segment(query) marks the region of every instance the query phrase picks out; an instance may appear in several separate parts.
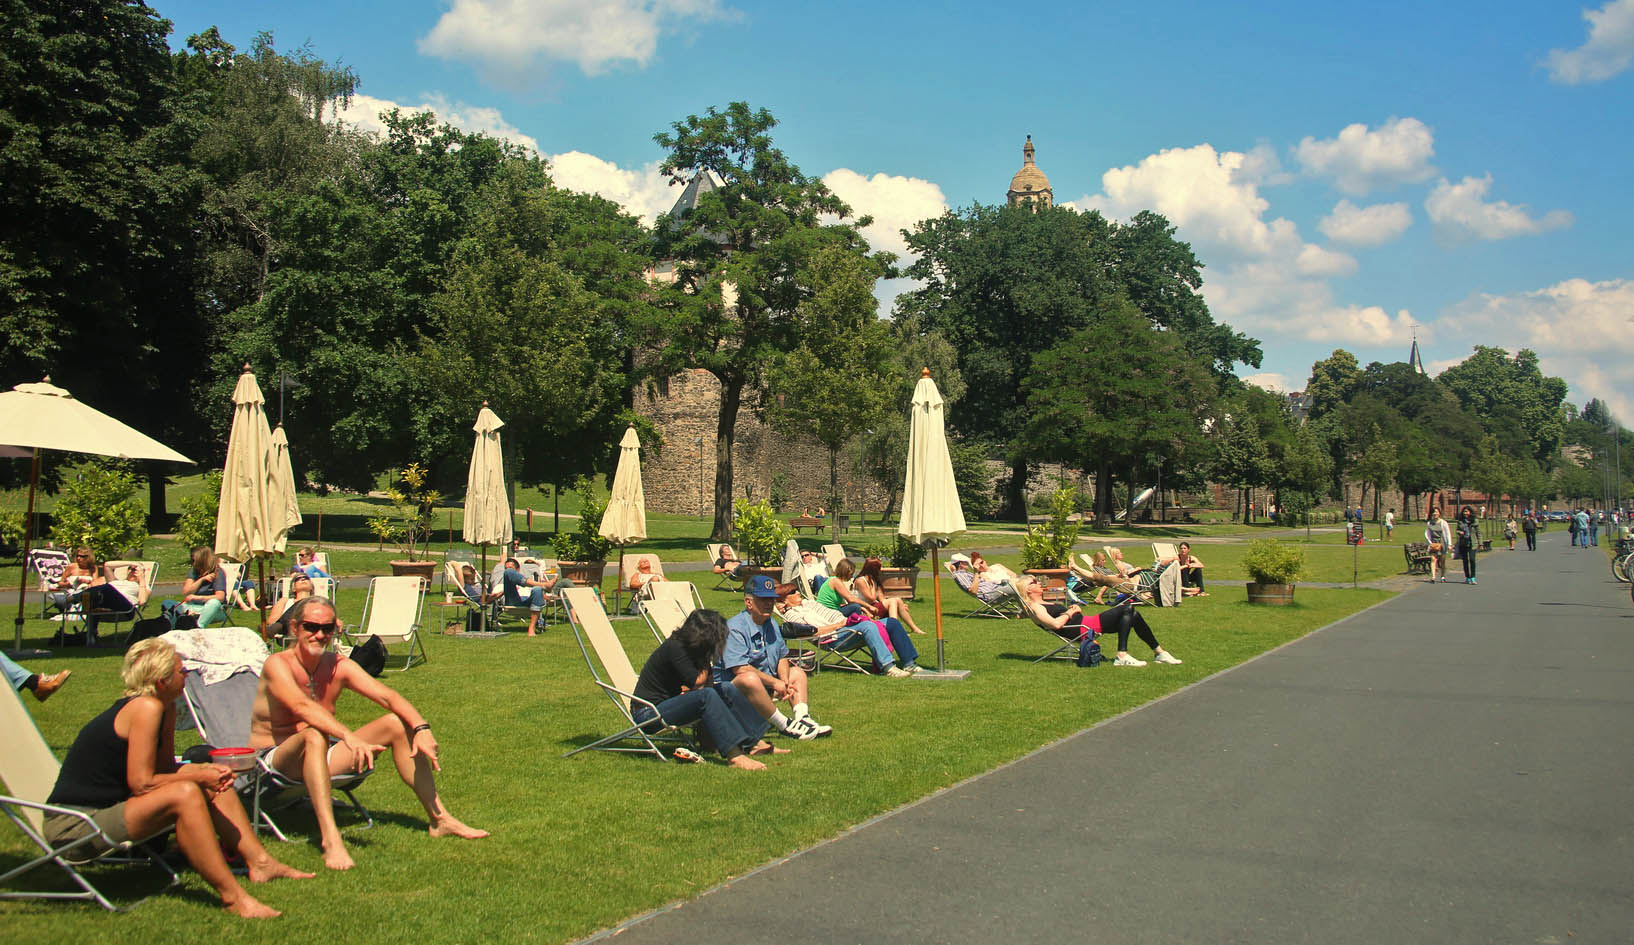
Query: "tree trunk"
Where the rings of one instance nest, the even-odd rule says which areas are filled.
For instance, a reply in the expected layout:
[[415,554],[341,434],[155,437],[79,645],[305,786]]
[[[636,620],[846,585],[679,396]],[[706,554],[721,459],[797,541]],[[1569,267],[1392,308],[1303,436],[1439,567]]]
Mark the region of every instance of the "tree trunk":
[[711,537],[715,542],[727,542],[731,537],[733,494],[733,475],[732,454],[735,432],[735,422],[741,402],[743,383],[739,378],[723,380],[717,424],[716,455],[716,471],[714,487],[714,518]]
[[1011,474],[1006,490],[1006,508],[1001,511],[1000,518],[1023,523],[1027,522],[1027,510],[1025,494],[1028,477],[1028,465],[1025,459],[1017,459],[1011,463]]
[[830,457],[830,506],[828,510],[832,529],[832,541],[839,544],[839,520],[840,504],[837,500],[838,496],[837,473],[838,449],[834,448],[829,449]]
[[166,477],[158,461],[148,461],[146,465],[149,490],[148,532],[153,533],[161,531],[165,527],[168,516],[166,490]]
[[1104,528],[1110,523],[1111,517],[1110,509],[1111,499],[1111,493],[1110,470],[1108,464],[1102,463],[1096,468],[1095,503],[1095,511],[1097,526]]

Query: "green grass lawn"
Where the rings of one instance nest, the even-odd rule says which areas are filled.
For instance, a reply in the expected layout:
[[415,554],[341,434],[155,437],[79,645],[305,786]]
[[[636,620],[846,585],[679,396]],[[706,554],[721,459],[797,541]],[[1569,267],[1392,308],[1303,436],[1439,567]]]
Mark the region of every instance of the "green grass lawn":
[[[1240,590],[1226,589],[1176,610],[1146,611],[1164,645],[1187,661],[1184,666],[1081,670],[1068,663],[1032,664],[1051,642],[1029,623],[947,619],[948,664],[974,671],[964,682],[898,681],[825,671],[814,681],[813,712],[836,729],[834,738],[794,744],[762,774],[745,774],[720,765],[684,766],[600,753],[563,760],[562,753],[614,728],[615,714],[591,684],[570,629],[556,624],[540,638],[466,639],[430,634],[430,663],[388,677],[435,724],[445,767],[439,783],[453,812],[495,834],[480,843],[428,839],[422,812],[388,767],[360,791],[380,825],[369,831],[342,823],[360,868],[298,884],[285,882],[256,890],[261,899],[286,911],[279,937],[458,943],[477,941],[562,942],[702,890],[891,809],[1021,756],[1041,745],[1173,691],[1388,597],[1385,592],[1301,589],[1293,608],[1249,608]],[[109,915],[85,906],[5,903],[0,913],[9,940],[150,942],[186,926],[194,936],[225,942],[261,942],[268,930],[220,914],[197,875],[185,871],[181,890],[157,895],[126,915]],[[61,754],[82,724],[117,696],[118,651],[61,649],[36,669],[74,668],[73,680],[46,705],[27,702],[48,742]],[[94,872],[126,903],[156,886],[143,872],[101,869]],[[637,667],[655,643],[640,620],[616,624]],[[316,846],[299,841],[276,845],[276,854],[301,867],[322,870]],[[0,867],[19,861],[21,837],[0,829]],[[343,718],[356,725],[375,714],[355,696],[342,701]],[[741,597],[705,590],[706,603],[729,613],[740,609]],[[343,619],[358,620],[362,592],[346,591],[340,602]],[[53,624],[29,621],[30,643],[43,643]],[[963,613],[961,596],[943,587],[949,613]],[[917,637],[927,663],[934,661],[934,637]],[[931,626],[928,586],[915,614]],[[290,817],[297,831],[311,828],[310,814]]]

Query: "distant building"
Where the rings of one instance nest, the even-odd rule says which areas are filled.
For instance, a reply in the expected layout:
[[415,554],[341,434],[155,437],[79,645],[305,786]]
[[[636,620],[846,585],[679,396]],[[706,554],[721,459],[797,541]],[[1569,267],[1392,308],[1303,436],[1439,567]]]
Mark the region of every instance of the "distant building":
[[1040,206],[1048,207],[1053,205],[1053,192],[1048,177],[1035,165],[1035,150],[1029,134],[1023,147],[1024,163],[1012,178],[1007,195],[1008,205],[1028,205],[1036,208]]
[[1298,391],[1294,392],[1285,392],[1285,396],[1292,419],[1297,423],[1303,423],[1307,419],[1312,402],[1311,396],[1306,391]]
[[1419,347],[1416,340],[1416,331],[1411,345],[1408,363],[1410,367],[1415,368],[1422,376],[1427,374],[1424,367]]

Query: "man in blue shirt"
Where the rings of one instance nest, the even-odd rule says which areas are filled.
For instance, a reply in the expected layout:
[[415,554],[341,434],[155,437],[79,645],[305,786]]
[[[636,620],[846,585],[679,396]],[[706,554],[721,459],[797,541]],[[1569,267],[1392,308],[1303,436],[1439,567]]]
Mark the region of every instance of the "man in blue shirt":
[[[809,688],[806,672],[792,662],[777,622],[772,616],[778,599],[775,584],[766,575],[756,575],[745,586],[745,609],[727,621],[727,635],[721,656],[712,669],[716,682],[731,682],[760,714],[787,735],[804,741],[831,734],[832,728],[817,722],[809,713]],[[775,704],[780,699],[791,703],[793,719],[785,717]]]
[[505,605],[513,607],[528,606],[532,612],[526,635],[534,637],[537,633],[537,624],[546,599],[547,592],[554,590],[560,582],[564,587],[573,586],[571,582],[562,582],[559,578],[535,579],[522,572],[520,564],[515,558],[507,558],[504,562],[504,569],[501,576]]

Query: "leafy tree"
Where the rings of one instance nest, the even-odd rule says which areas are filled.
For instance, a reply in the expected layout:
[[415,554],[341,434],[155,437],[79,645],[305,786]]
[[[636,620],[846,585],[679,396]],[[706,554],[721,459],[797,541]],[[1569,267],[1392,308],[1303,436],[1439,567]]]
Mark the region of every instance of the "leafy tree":
[[[1320,495],[1330,483],[1333,462],[1310,424],[1302,424],[1294,431],[1293,440],[1282,464],[1279,494],[1279,508],[1295,516],[1304,514],[1315,505]],[[1309,531],[1309,516],[1304,519]]]
[[[673,263],[673,280],[658,285],[652,317],[638,322],[639,338],[653,345],[652,373],[666,375],[688,367],[705,369],[721,383],[717,419],[713,538],[724,539],[730,534],[735,422],[745,396],[764,393],[768,369],[780,353],[797,349],[805,334],[804,303],[820,289],[809,280],[818,270],[811,263],[819,249],[833,246],[862,256],[867,249],[856,228],[871,222],[866,218],[848,223],[851,210],[818,179],[806,177],[772,142],[770,132],[777,123],[769,111],[736,102],[674,123],[654,138],[668,153],[660,169],[674,184],[701,174],[710,174],[721,185],[705,193],[683,221],[661,216],[656,227],[655,254]],[[891,260],[882,255],[873,259],[883,272]]]
[[148,536],[145,526],[145,510],[137,494],[137,478],[121,464],[94,461],[80,464],[70,472],[53,511],[52,541],[61,546],[71,548],[83,545],[90,547],[100,561],[140,554]]
[[[938,332],[925,330],[916,318],[899,318],[891,327],[891,371],[885,383],[892,394],[889,405],[862,445],[858,464],[863,474],[885,489],[887,499],[881,520],[888,519],[895,510],[905,479],[912,394],[923,370],[928,369],[944,399],[948,416],[957,416],[962,410],[966,386],[957,365],[958,357],[952,345]],[[967,451],[979,451],[985,460],[988,454],[987,441],[950,436],[950,451],[960,444]],[[962,501],[973,498],[964,491],[965,480],[960,480]],[[991,492],[989,488],[986,504],[987,512],[991,514]]]
[[1361,373],[1357,360],[1353,354],[1343,349],[1336,349],[1329,357],[1314,363],[1306,391],[1311,400],[1309,415],[1312,419],[1318,419],[1335,410],[1349,401],[1361,379]]
[[1537,355],[1529,349],[1520,349],[1512,359],[1504,349],[1477,345],[1471,357],[1443,372],[1437,379],[1456,396],[1463,407],[1483,422],[1486,430],[1502,438],[1508,435],[1534,459],[1546,462],[1552,460],[1561,445],[1563,432],[1561,410],[1567,390],[1566,382],[1561,378],[1544,376],[1539,368]]
[[213,545],[217,523],[222,474],[221,470],[214,470],[205,475],[199,491],[181,501],[181,510],[175,532],[178,545],[186,550],[204,545]]
[[1488,513],[1494,513],[1501,503],[1502,497],[1511,490],[1516,478],[1514,462],[1501,451],[1496,437],[1489,434],[1481,438],[1472,457],[1468,480],[1472,487],[1489,496]]
[[1245,521],[1248,517],[1246,503],[1252,501],[1247,495],[1249,490],[1268,483],[1273,471],[1270,454],[1256,419],[1250,415],[1228,417],[1223,425],[1222,435],[1218,438],[1215,477],[1221,482],[1238,488],[1243,494]]
[[1371,428],[1370,442],[1366,445],[1353,469],[1356,476],[1362,481],[1364,492],[1371,485],[1374,491],[1374,519],[1379,517],[1379,494],[1384,486],[1396,480],[1399,470],[1399,452],[1396,440],[1383,434],[1376,425]]

